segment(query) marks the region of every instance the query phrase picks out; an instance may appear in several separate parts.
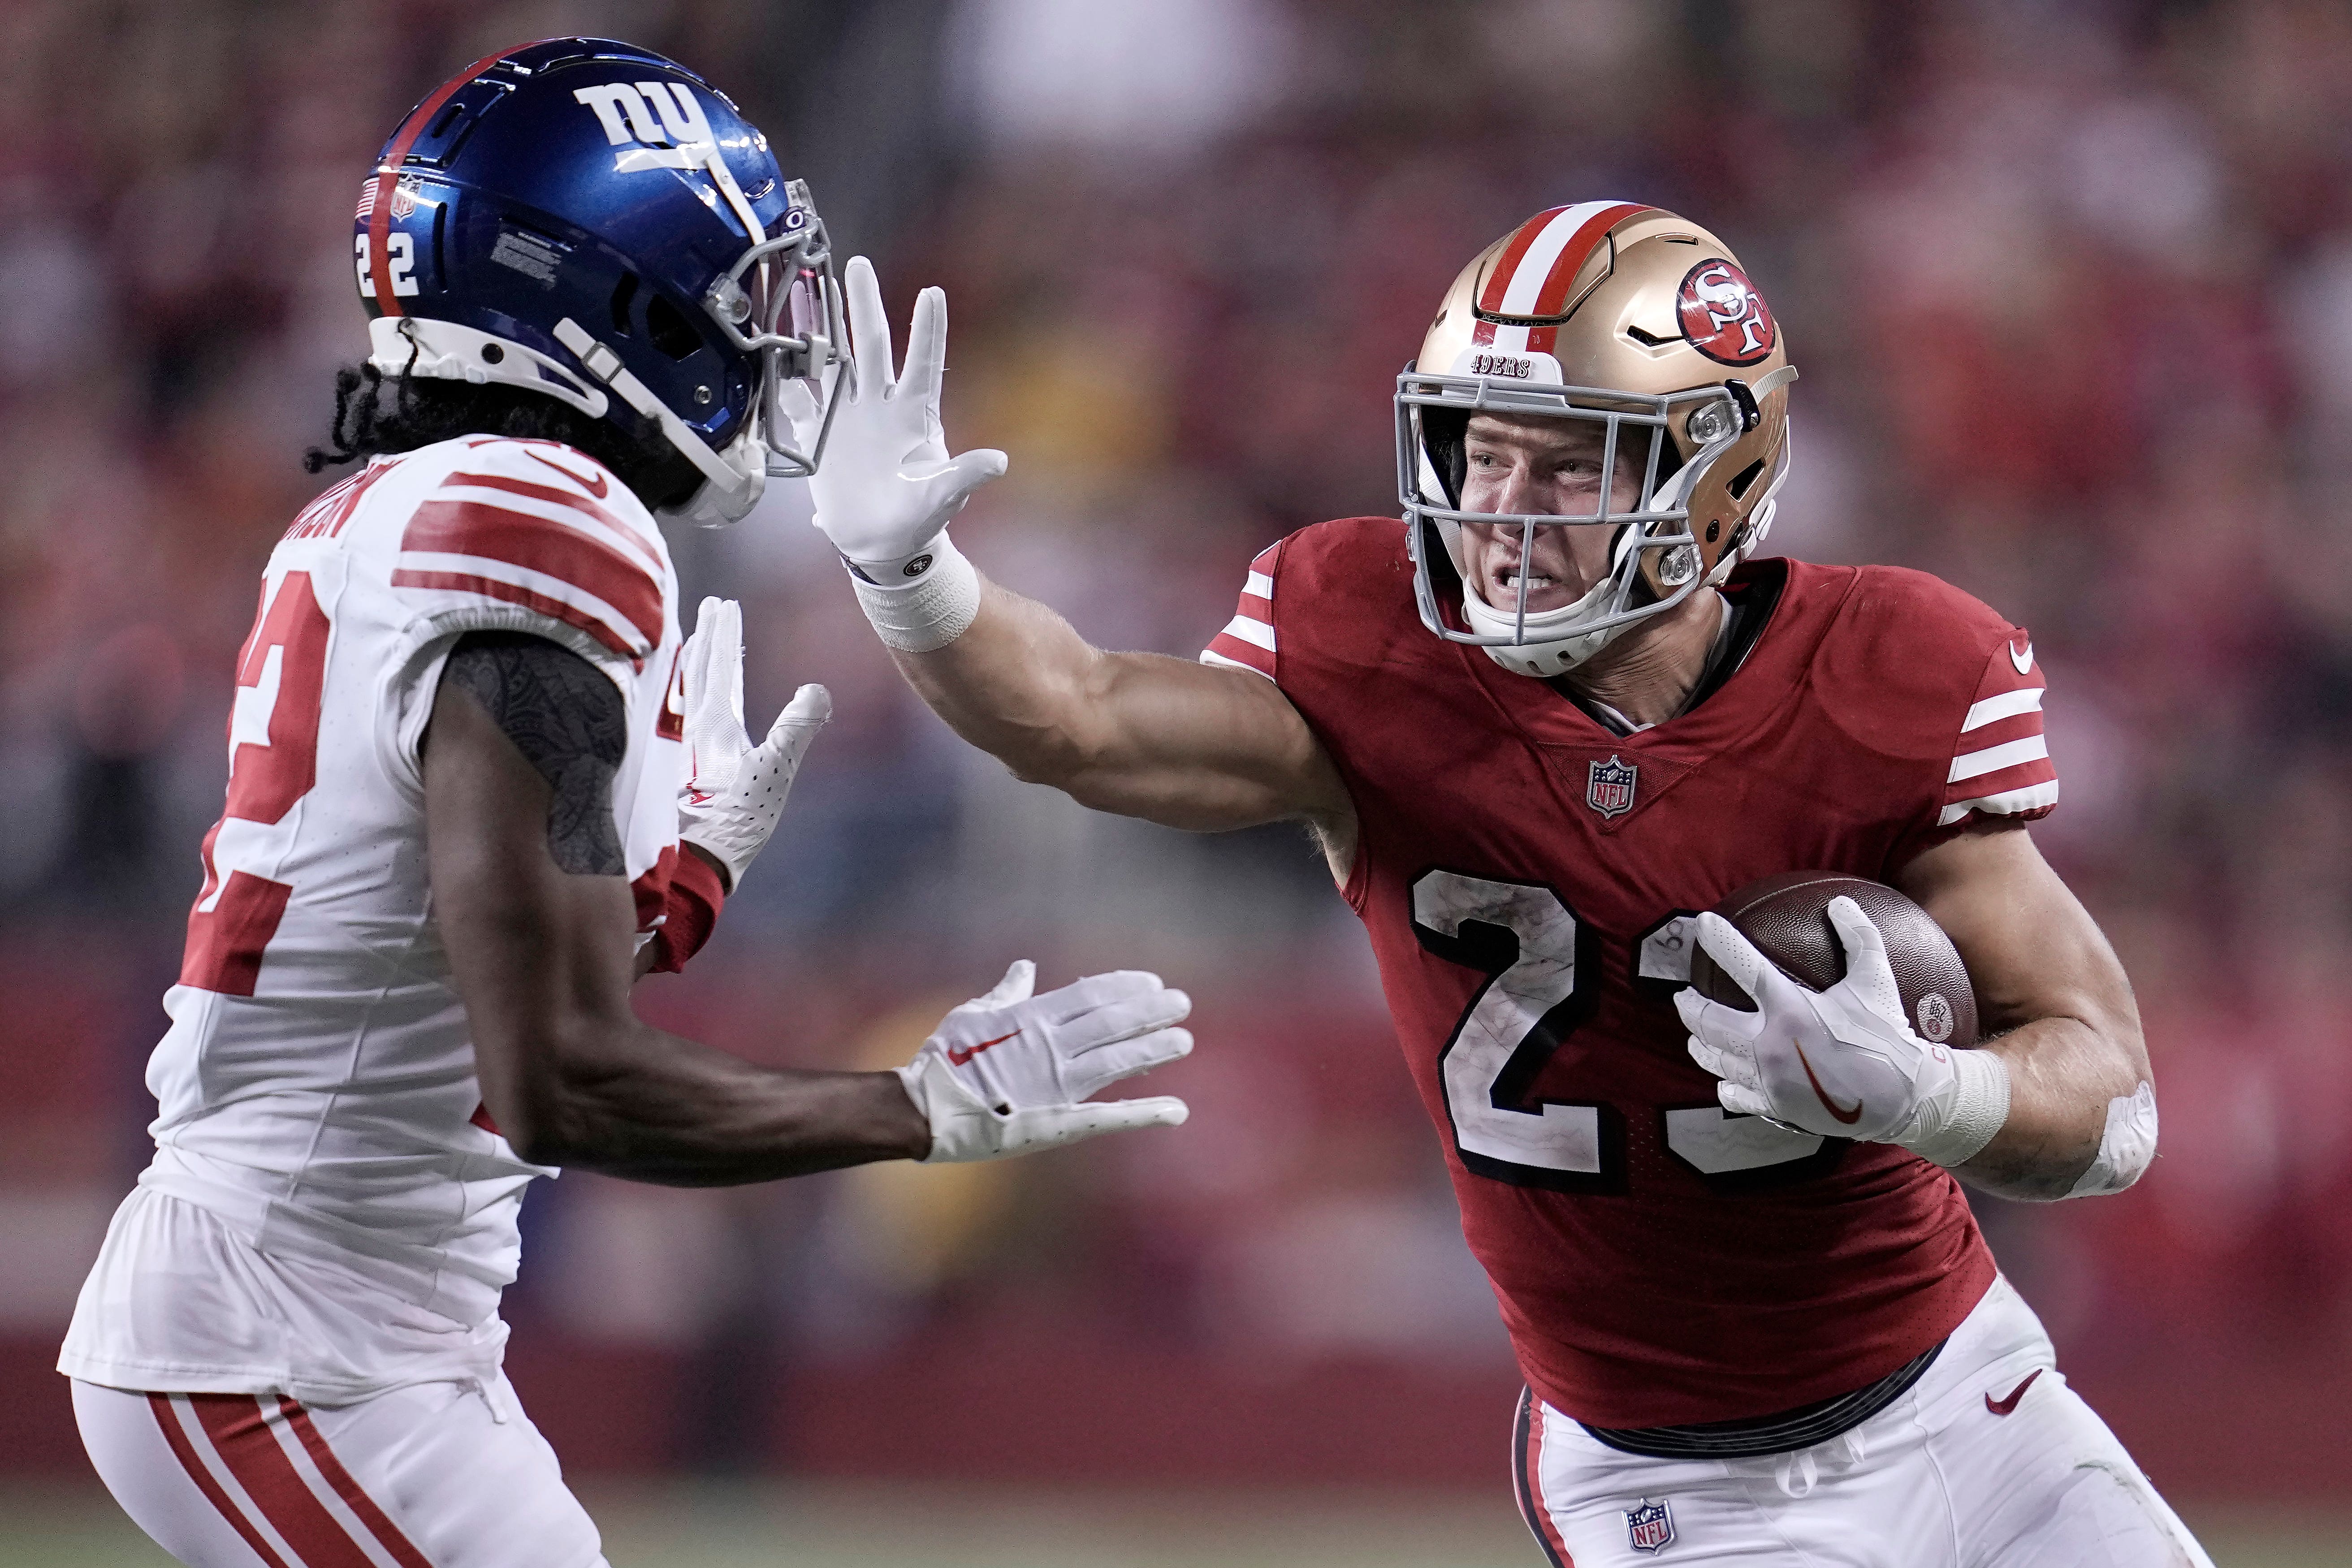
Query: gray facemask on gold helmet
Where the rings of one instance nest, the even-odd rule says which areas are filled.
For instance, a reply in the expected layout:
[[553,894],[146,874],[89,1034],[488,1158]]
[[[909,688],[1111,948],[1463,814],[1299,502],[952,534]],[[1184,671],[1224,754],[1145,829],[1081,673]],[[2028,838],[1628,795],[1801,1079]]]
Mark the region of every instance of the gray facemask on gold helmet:
[[[1396,398],[1399,484],[1423,621],[1441,637],[1483,647],[1504,668],[1538,678],[1564,674],[1628,629],[1724,578],[1766,535],[1789,465],[1788,389],[1797,377],[1777,322],[1728,248],[1706,230],[1663,210],[1618,201],[1554,207],[1528,219],[1470,262],[1451,287],[1416,360],[1400,375]],[[1462,510],[1466,426],[1477,413],[1589,422],[1603,428],[1602,475],[1639,470],[1639,501],[1623,510],[1607,477],[1590,514],[1511,514]],[[1518,575],[1515,603],[1489,604],[1469,568],[1462,531],[1464,521],[1518,528],[1520,561],[1531,559],[1538,528],[1609,529],[1608,570],[1573,604],[1535,611],[1528,606],[1528,574]]]

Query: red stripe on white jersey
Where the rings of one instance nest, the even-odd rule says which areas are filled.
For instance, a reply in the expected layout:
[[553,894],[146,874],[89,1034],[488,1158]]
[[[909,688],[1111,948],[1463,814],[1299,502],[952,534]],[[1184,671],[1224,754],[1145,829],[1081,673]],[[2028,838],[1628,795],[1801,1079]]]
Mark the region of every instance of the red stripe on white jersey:
[[[663,632],[661,587],[659,582],[618,550],[577,528],[532,513],[479,502],[434,499],[420,504],[402,537],[402,552],[475,558],[518,567],[577,589],[611,607],[641,638],[644,646],[627,650],[640,658],[660,641]],[[425,563],[410,562],[411,568],[427,569]]]
[[341,1463],[313,1423],[306,1408],[280,1395],[278,1402],[280,1414],[328,1485],[401,1568],[433,1568],[424,1554],[412,1543]]
[[645,654],[614,630],[601,616],[522,585],[490,577],[464,573],[402,568],[391,574],[391,585],[472,593],[521,605],[580,629],[615,653],[640,664]]
[[293,1464],[273,1430],[266,1397],[245,1394],[194,1394],[185,1396],[213,1449],[268,1525],[294,1553],[301,1568],[380,1568],[345,1524],[331,1512]]
[[173,1395],[151,1392],[148,1401],[169,1447],[203,1496],[207,1500],[268,1568],[297,1568],[278,1551],[269,1537],[248,1517],[244,1507],[231,1497],[197,1451]]
[[657,574],[661,568],[659,557],[639,531],[591,498],[573,490],[501,475],[461,471],[449,474],[436,496],[451,500],[462,499],[449,492],[479,488],[566,508],[601,524],[644,560]]

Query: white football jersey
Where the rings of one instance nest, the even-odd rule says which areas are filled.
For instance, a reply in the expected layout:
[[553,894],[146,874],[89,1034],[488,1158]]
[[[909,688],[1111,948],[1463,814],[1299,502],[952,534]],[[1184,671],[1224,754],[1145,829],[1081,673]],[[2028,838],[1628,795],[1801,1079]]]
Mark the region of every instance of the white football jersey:
[[[559,443],[470,437],[376,460],[310,504],[274,550],[237,674],[226,814],[203,842],[204,888],[192,911],[181,979],[164,999],[172,1024],[148,1066],[157,1152],[141,1186],[199,1206],[263,1254],[333,1265],[415,1308],[463,1326],[485,1323],[519,1264],[518,1213],[524,1186],[546,1170],[521,1162],[482,1109],[469,1032],[429,894],[419,745],[444,662],[457,636],[476,630],[527,631],[570,647],[613,678],[628,705],[628,748],[614,784],[613,807],[642,924],[657,921],[677,854],[677,794],[688,766],[674,686],[680,641],[675,571],[658,527],[636,497],[589,457]],[[108,1310],[94,1274],[67,1351],[104,1360]]]

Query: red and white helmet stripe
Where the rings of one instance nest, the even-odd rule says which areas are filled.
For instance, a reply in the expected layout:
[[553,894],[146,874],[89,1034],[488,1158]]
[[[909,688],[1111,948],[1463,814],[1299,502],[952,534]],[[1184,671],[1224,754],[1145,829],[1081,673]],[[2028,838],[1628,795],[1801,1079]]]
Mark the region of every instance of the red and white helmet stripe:
[[[1510,236],[1481,289],[1476,307],[1481,313],[1525,317],[1557,316],[1567,308],[1572,283],[1608,233],[1624,220],[1652,209],[1639,204],[1599,200],[1549,209],[1532,217]],[[1481,321],[1475,329],[1474,342],[1507,353],[1551,353],[1558,327],[1517,325]]]

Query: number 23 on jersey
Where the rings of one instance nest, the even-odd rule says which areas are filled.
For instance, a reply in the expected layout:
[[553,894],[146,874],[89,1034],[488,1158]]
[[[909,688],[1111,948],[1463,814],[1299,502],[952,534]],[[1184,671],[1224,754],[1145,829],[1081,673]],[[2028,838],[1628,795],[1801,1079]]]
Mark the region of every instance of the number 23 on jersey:
[[[1627,1163],[1617,1109],[1597,1095],[1584,1100],[1555,1075],[1539,1100],[1533,1088],[1553,1058],[1593,1016],[1599,999],[1598,940],[1552,888],[1433,868],[1414,880],[1410,893],[1415,936],[1436,957],[1487,974],[1440,1052],[1438,1080],[1460,1159],[1472,1173],[1511,1184],[1571,1193],[1623,1192]],[[1712,1185],[1729,1188],[1810,1175],[1829,1141],[1706,1104],[1657,1107],[1666,1151]],[[1634,946],[1639,977],[1668,985],[1688,980],[1689,911],[1675,911],[1654,924]]]

